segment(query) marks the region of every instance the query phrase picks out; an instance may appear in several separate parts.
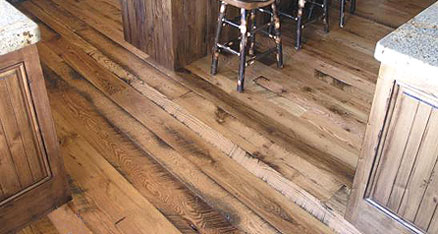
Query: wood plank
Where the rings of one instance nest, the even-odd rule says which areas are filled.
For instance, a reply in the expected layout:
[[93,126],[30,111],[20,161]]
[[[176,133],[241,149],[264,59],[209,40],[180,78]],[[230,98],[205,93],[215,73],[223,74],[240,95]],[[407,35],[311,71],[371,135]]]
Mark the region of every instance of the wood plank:
[[[115,41],[125,48],[133,52],[137,56],[142,59],[148,58],[149,56],[128,43],[123,39],[123,34],[120,26],[110,24],[110,25],[103,24],[103,22],[108,23],[108,21],[101,21],[106,17],[102,17],[100,13],[88,10],[84,10],[78,7],[77,3],[71,3],[67,1],[37,0],[39,1],[33,1],[31,2],[41,7],[41,9],[45,10],[58,17],[64,19],[60,22],[64,22],[69,26],[73,24],[78,27],[73,29],[78,30],[83,26],[87,27],[91,27],[107,36],[114,38]],[[79,18],[83,21],[88,22],[85,24],[75,19]],[[119,30],[114,29],[119,27]],[[25,2],[21,4],[27,4]]]
[[417,212],[427,186],[430,182],[429,179],[438,154],[437,153],[436,140],[438,136],[437,131],[431,131],[438,127],[438,111],[432,111],[424,136],[424,140],[422,143],[418,152],[418,156],[410,177],[407,187],[398,212],[399,215],[410,221],[414,221]]
[[[384,141],[385,143],[382,150],[378,153],[381,154],[373,181],[373,187],[371,192],[373,199],[382,205],[386,205],[391,194],[392,186],[387,186],[394,184],[399,166],[401,162],[404,151],[411,133],[411,127],[418,109],[419,104],[418,100],[415,99],[403,94],[399,94],[400,96],[396,101],[394,112],[391,118],[387,124],[389,124],[389,129]],[[404,126],[410,126],[408,127],[402,127]]]
[[30,170],[34,182],[41,180],[43,177],[47,176],[47,171],[44,160],[40,157],[45,155],[43,146],[41,143],[39,132],[35,133],[35,129],[38,129],[37,124],[33,118],[35,115],[34,111],[35,111],[28,93],[28,88],[25,87],[26,83],[23,84],[23,77],[21,77],[19,73],[21,69],[16,69],[17,77],[14,78],[6,79],[7,86],[13,110],[17,123],[19,123],[18,127],[24,147],[25,154]]
[[431,106],[423,104],[419,104],[418,110],[414,120],[409,140],[405,150],[403,156],[402,160],[398,169],[397,175],[395,180],[387,206],[390,209],[397,212],[401,202],[411,173],[407,173],[413,166],[417,157],[421,139],[423,139],[423,135],[428,122],[428,120],[432,110]]
[[18,232],[16,233],[19,234],[60,234],[51,222],[47,217],[45,217],[29,225]]
[[[92,30],[83,30],[77,33],[85,39],[99,50],[99,52],[90,53],[91,56],[100,63],[105,62],[108,66],[112,66],[116,67],[116,64],[131,74],[132,75],[117,73],[117,75],[125,79],[128,83],[135,80],[131,75],[136,77],[166,96],[171,99],[181,96],[190,91],[187,88],[170,79],[162,73],[143,61],[132,56],[132,53],[121,47],[109,38],[103,36],[103,35]],[[112,69],[116,70],[120,71],[120,69]]]
[[13,106],[11,102],[9,90],[6,80],[7,79],[17,79],[16,73],[10,77],[8,77],[0,82],[0,119],[3,124],[4,134],[11,157],[14,166],[15,166],[19,182],[20,182],[20,188],[24,188],[30,185],[34,182],[29,164],[27,160],[27,156],[25,152],[25,148],[24,143],[22,140],[21,132],[19,130],[19,124],[16,119]]
[[115,25],[119,26],[122,25],[122,17],[120,9],[120,4],[114,4],[114,1],[99,0],[91,1],[85,0],[87,1],[79,1],[77,2],[79,6],[83,9],[87,9],[91,11],[92,12],[100,12],[99,16],[106,17],[104,18],[110,19],[111,25]]
[[66,168],[69,173],[74,179],[76,185],[86,192],[83,194],[88,201],[92,201],[94,205],[94,209],[104,213],[100,214],[106,216],[111,223],[106,223],[107,227],[114,230],[118,230],[123,233],[181,233],[147,200],[113,167],[87,142],[80,135],[74,134],[74,129],[69,125],[67,121],[60,116],[57,110],[54,110],[54,116],[57,126],[57,133],[60,137],[61,141],[61,151],[65,156]]
[[89,234],[93,233],[87,226],[81,218],[81,217],[74,213],[68,204],[66,204],[55,210],[48,215],[48,217],[52,223],[56,228],[60,234],[67,234],[71,233],[84,234]]
[[0,159],[1,160],[0,167],[0,183],[2,190],[2,194],[0,198],[3,199],[10,196],[14,194],[20,190],[21,186],[19,178],[17,174],[17,170],[14,164],[5,133],[4,127],[4,123],[0,120],[0,151],[2,156]]
[[362,17],[366,18],[384,25],[387,25],[396,28],[407,21],[409,19],[418,14],[422,10],[426,8],[436,1],[431,0],[421,1],[416,2],[408,1],[400,1],[396,3],[391,1],[385,0],[377,0],[379,1],[368,2],[364,1],[358,2],[357,9],[358,9],[356,14]]
[[437,195],[438,181],[436,173],[433,173],[438,169],[435,161],[435,165],[433,166],[432,173],[428,181],[427,187],[424,193],[419,207],[415,217],[414,222],[416,225],[424,230],[427,230],[436,211],[437,205]]
[[427,230],[430,233],[434,233],[438,232],[438,216],[436,210],[429,226]]

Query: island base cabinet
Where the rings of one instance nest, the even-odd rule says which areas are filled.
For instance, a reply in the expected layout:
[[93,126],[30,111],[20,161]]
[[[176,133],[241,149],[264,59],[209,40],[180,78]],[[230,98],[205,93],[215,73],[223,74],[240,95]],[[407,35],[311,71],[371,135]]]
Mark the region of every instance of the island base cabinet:
[[0,56],[0,234],[13,232],[44,215],[68,201],[70,197],[63,167],[63,162],[58,151],[58,144],[55,132],[37,50],[35,44],[14,52]]
[[438,233],[438,212],[437,208],[438,198],[438,168],[437,164],[438,156],[438,89],[437,78],[424,72],[414,72],[406,68],[394,67],[382,65],[372,109],[359,161],[352,192],[346,217],[361,231],[365,233]]

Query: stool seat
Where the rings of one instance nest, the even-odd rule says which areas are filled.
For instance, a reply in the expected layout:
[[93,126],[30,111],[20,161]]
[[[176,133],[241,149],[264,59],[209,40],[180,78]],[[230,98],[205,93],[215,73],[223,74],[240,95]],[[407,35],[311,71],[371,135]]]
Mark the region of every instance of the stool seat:
[[236,7],[241,8],[248,10],[265,7],[270,5],[274,3],[276,1],[274,0],[223,0],[223,2]]

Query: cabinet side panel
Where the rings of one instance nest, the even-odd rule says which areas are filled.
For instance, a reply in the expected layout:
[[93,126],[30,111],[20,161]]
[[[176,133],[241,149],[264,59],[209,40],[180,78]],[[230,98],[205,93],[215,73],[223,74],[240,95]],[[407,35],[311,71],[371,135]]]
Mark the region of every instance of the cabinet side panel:
[[434,111],[431,115],[428,125],[426,129],[423,141],[421,145],[414,165],[410,172],[408,171],[402,173],[410,173],[410,177],[406,189],[399,211],[397,213],[406,220],[413,222],[423,199],[425,191],[429,184],[432,173],[437,157],[438,122],[438,112]]
[[0,170],[0,182],[3,193],[0,198],[0,205],[24,192],[34,185],[48,176],[50,172],[48,166],[47,157],[43,146],[39,128],[37,126],[35,112],[30,96],[25,76],[23,64],[19,64],[0,71],[0,112],[1,132],[0,141],[2,165],[0,167],[5,170]]
[[389,108],[383,129],[377,150],[376,159],[372,167],[372,171],[365,194],[365,199],[370,205],[394,218],[398,222],[412,230],[415,229],[421,232],[426,232],[430,226],[435,229],[433,221],[438,201],[438,177],[435,172],[437,168],[438,152],[438,100],[434,97],[400,83],[396,83],[396,92],[392,99],[394,109]]
[[382,205],[386,205],[391,193],[392,186],[387,186],[393,184],[395,180],[399,166],[397,163],[401,162],[403,153],[411,132],[411,128],[418,106],[418,101],[404,95],[398,95],[401,97],[397,99],[392,117],[389,121],[388,133],[382,144],[383,150],[382,150],[379,164],[377,165],[375,181],[374,182],[372,199]]
[[425,130],[432,110],[432,107],[428,105],[420,104],[418,108],[417,113],[415,117],[409,138],[404,153],[402,161],[398,170],[395,182],[392,188],[391,194],[388,202],[387,206],[391,211],[397,212],[399,208],[405,192],[410,174],[406,172],[412,169],[417,157],[419,148],[424,135]]

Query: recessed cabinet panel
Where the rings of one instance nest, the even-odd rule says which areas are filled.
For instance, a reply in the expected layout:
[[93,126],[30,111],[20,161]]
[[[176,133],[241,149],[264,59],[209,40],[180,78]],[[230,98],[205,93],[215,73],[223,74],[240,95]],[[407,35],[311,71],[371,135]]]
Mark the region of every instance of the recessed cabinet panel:
[[376,154],[365,195],[365,199],[371,204],[400,220],[403,225],[411,225],[416,229],[424,232],[435,233],[437,224],[438,180],[437,170],[438,148],[438,101],[433,97],[396,83],[382,130]]
[[4,203],[35,185],[42,181],[50,176],[50,171],[48,166],[47,157],[42,141],[40,130],[38,126],[34,107],[32,103],[28,85],[24,70],[23,64],[0,70],[0,205]]

